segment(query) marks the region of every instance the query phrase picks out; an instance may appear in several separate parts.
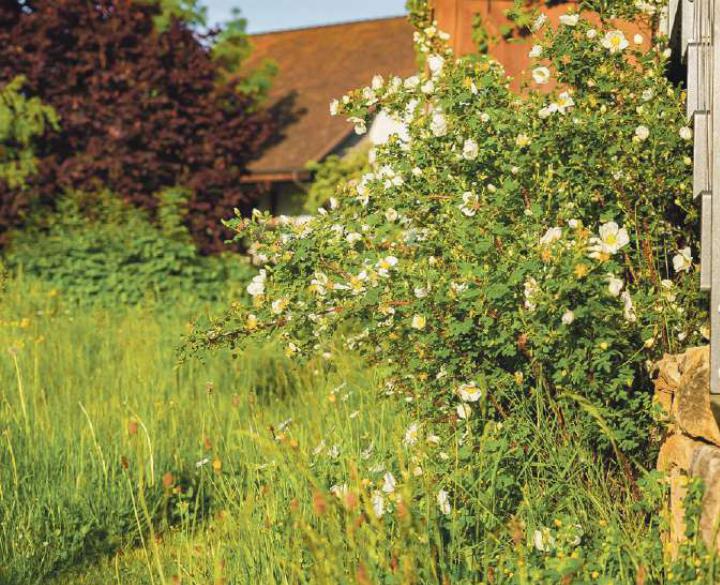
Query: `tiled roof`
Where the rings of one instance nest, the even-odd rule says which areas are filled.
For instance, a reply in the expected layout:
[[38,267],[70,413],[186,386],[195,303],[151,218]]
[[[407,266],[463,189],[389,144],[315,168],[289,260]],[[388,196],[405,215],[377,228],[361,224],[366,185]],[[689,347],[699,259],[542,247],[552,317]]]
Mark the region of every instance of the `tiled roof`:
[[413,29],[404,17],[399,17],[253,35],[251,39],[255,49],[248,65],[251,69],[266,59],[272,59],[279,67],[278,75],[274,80],[270,95],[271,102],[276,103],[284,99],[294,100],[293,106],[300,111],[298,119],[283,130],[285,136],[249,166],[252,175],[271,176],[290,175],[295,172],[304,170],[307,162],[320,160],[346,139],[352,131],[352,126],[342,117],[330,117],[329,102],[349,91],[369,84],[374,74],[407,76],[412,75],[417,69],[413,43]]

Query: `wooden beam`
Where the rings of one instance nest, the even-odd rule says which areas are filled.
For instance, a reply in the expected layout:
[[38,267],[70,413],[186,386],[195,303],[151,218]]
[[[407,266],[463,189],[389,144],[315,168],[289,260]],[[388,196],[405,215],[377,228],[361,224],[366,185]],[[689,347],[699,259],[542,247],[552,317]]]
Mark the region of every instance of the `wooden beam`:
[[[720,195],[712,197],[712,223],[711,266],[711,296],[710,309],[711,321],[710,370],[711,393],[720,395],[720,220]],[[712,60],[711,112],[709,116],[709,135],[711,139],[711,160],[710,164],[711,172],[710,183],[714,186],[720,186],[720,132],[714,132],[715,121],[718,114],[717,109],[720,102],[720,16],[717,11],[720,4],[717,0],[704,0],[712,20],[712,48],[711,52]]]
[[[711,130],[711,114],[706,111],[701,112],[696,112],[694,116],[694,144],[693,179],[693,195],[695,199],[703,194],[712,192],[712,175],[710,171],[710,161],[709,138]],[[702,92],[703,88],[699,88],[699,92]]]
[[709,193],[704,193],[701,199],[701,236],[700,259],[701,266],[700,271],[700,289],[706,291],[711,290],[712,282],[711,274],[712,266],[712,195]]
[[693,36],[693,32],[695,29],[695,21],[696,3],[703,0],[682,0],[681,17],[682,21],[681,26],[681,56],[682,60],[685,60],[687,56],[687,50],[689,42],[694,39]]
[[665,13],[663,15],[663,19],[660,26],[660,31],[665,33],[669,38],[672,37],[676,24],[680,8],[680,0],[669,0],[668,6]]

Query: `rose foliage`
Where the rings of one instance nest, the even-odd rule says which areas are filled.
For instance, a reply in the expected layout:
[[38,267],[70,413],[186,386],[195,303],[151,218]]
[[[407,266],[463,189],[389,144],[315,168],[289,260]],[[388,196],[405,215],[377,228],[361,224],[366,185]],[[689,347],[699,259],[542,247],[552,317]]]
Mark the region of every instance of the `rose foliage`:
[[669,55],[662,37],[649,50],[640,37],[628,37],[612,23],[569,13],[555,31],[538,17],[532,74],[523,92],[514,94],[500,65],[486,57],[454,58],[439,31],[419,13],[416,40],[427,61],[427,71],[404,80],[375,78],[371,86],[348,94],[334,106],[362,131],[381,109],[405,123],[408,136],[396,136],[374,152],[372,171],[341,191],[309,222],[267,229],[271,218],[261,213],[229,222],[266,266],[247,289],[255,301],[251,310],[239,305],[209,329],[195,333],[196,346],[227,344],[240,349],[251,337],[281,335],[289,355],[301,357],[319,353],[332,363],[334,353],[348,348],[361,352],[386,372],[388,391],[404,395],[425,410],[427,420],[506,418],[526,399],[550,395],[563,408],[555,414],[586,426],[597,445],[637,454],[646,446],[652,418],[649,363],[663,352],[701,341],[707,319],[697,288],[695,227],[697,218],[691,195],[691,130],[686,128],[682,93],[664,77]]

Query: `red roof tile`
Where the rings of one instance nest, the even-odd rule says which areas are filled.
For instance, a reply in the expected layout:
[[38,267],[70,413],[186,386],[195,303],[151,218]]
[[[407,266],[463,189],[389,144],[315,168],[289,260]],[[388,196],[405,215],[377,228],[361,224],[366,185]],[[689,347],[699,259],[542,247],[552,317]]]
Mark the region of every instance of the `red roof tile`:
[[392,18],[254,35],[250,38],[255,50],[248,64],[251,68],[268,58],[276,62],[280,68],[270,93],[271,103],[295,97],[294,105],[301,112],[297,120],[284,129],[284,138],[266,150],[264,154],[250,165],[250,171],[255,175],[280,175],[304,170],[307,162],[320,160],[347,138],[353,128],[341,117],[332,118],[329,113],[329,102],[349,91],[369,84],[374,74],[407,76],[412,75],[417,69],[412,37],[413,29],[404,17]]

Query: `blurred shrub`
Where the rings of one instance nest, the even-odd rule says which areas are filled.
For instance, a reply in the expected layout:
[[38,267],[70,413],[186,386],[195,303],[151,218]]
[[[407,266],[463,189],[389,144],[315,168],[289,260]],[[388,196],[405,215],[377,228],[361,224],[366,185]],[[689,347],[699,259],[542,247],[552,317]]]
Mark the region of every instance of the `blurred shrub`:
[[304,210],[309,213],[315,213],[319,207],[327,205],[333,197],[337,196],[338,192],[342,193],[347,192],[356,186],[362,175],[370,170],[367,148],[358,148],[341,157],[336,155],[331,155],[321,162],[311,162],[307,168],[314,173],[314,179],[308,191]]
[[218,257],[201,256],[182,222],[188,194],[180,189],[170,189],[161,194],[157,225],[151,223],[145,212],[127,205],[107,192],[94,195],[75,194],[59,200],[57,213],[40,215],[24,230],[15,233],[6,257],[8,268],[41,279],[78,302],[107,304],[124,303],[134,304],[149,297],[164,300],[193,297],[201,301],[214,301],[228,298],[231,286],[239,287],[254,272],[244,257],[230,254]]

